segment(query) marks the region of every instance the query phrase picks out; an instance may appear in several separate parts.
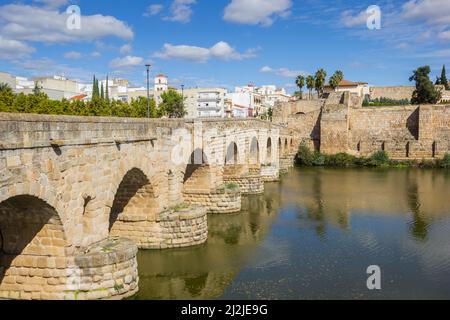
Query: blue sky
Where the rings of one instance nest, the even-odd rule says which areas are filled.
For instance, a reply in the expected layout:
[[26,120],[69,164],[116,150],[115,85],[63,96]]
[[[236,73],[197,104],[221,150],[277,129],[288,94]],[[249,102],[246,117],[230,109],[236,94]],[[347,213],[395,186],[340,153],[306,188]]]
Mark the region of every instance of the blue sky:
[[[381,0],[377,1],[351,0],[155,0],[148,1],[60,0],[2,1],[0,3],[0,70],[24,76],[63,74],[70,78],[90,81],[92,75],[128,78],[134,85],[143,85],[145,80],[144,63],[152,63],[152,75],[162,72],[168,75],[173,86],[211,86],[232,87],[249,83],[284,86],[291,91],[296,73],[313,74],[318,67],[326,68],[329,75],[337,69],[343,70],[347,80],[366,81],[374,85],[406,85],[413,69],[422,65],[431,65],[434,78],[447,63],[450,71],[450,0]],[[377,5],[381,8],[382,20],[381,30],[368,30],[366,9],[371,5]],[[81,8],[81,30],[68,30],[66,9],[73,4]]]

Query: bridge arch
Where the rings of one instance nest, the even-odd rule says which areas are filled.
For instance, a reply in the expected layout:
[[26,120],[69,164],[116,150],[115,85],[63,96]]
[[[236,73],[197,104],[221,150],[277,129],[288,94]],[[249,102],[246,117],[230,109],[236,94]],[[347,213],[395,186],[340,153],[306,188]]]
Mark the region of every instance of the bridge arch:
[[225,164],[226,165],[237,165],[239,160],[239,154],[238,147],[236,143],[237,142],[231,142],[228,146],[226,151]]
[[198,148],[193,151],[187,164],[185,168],[182,173],[183,175],[183,192],[204,191],[208,191],[212,189],[217,185],[216,180],[216,176],[213,172],[212,167],[203,149]]
[[120,235],[121,227],[122,223],[116,223],[122,220],[127,220],[132,216],[136,219],[149,219],[143,217],[149,217],[156,219],[159,207],[157,199],[155,195],[154,185],[150,181],[146,174],[141,169],[134,167],[125,174],[116,191],[109,216],[109,224],[108,229],[111,235]]
[[[18,283],[14,280],[15,276],[19,274],[19,270],[27,270],[25,277],[32,277],[38,268],[42,272],[55,266],[49,264],[55,262],[50,258],[65,257],[67,245],[66,236],[60,217],[56,209],[45,201],[37,197],[29,195],[19,195],[8,198],[0,203],[0,297],[16,292],[25,292],[23,287],[29,280]],[[48,283],[43,281],[36,283],[34,292],[45,292],[44,287]],[[15,289],[11,290],[11,284],[15,283]]]
[[267,163],[271,163],[273,158],[272,149],[272,139],[270,136],[267,141],[266,152],[266,161]]
[[260,148],[258,139],[255,137],[254,136],[251,140],[249,147],[249,164],[252,165],[259,165],[260,163]]

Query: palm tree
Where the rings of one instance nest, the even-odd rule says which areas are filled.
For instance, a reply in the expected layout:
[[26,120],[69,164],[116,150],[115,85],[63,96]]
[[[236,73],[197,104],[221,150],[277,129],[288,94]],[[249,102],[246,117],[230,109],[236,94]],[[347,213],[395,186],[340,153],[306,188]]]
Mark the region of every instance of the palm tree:
[[314,76],[310,75],[306,77],[306,85],[309,91],[309,97],[311,100],[312,92],[312,91],[315,87],[315,80]]
[[339,89],[339,85],[344,79],[344,74],[341,70],[337,70],[335,73],[335,75],[338,81],[337,89]]
[[5,83],[0,83],[0,92],[2,92],[11,93],[12,91],[12,89],[9,84]]
[[341,83],[344,77],[344,75],[342,71],[338,70],[331,77],[329,81],[330,86],[335,90],[339,88],[339,84]]
[[319,99],[322,93],[323,93],[323,89],[324,87],[327,74],[325,70],[321,68],[316,72],[315,77],[315,87],[319,97]]
[[302,90],[305,85],[305,77],[302,75],[298,75],[296,79],[296,84],[297,86],[300,90],[300,97],[302,100]]

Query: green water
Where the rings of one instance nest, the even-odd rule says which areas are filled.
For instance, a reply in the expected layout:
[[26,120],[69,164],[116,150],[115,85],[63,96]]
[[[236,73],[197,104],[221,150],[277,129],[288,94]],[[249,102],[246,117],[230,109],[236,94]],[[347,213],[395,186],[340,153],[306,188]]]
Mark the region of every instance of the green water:
[[[244,197],[242,213],[234,215],[209,215],[209,238],[207,244],[192,248],[162,251],[140,251],[138,258],[141,288],[135,299],[369,299],[390,298],[413,299],[450,299],[450,171],[436,170],[397,169],[296,169],[283,178],[282,182],[267,184],[265,195]],[[368,291],[366,269],[370,265],[379,265],[382,272],[382,290]]]

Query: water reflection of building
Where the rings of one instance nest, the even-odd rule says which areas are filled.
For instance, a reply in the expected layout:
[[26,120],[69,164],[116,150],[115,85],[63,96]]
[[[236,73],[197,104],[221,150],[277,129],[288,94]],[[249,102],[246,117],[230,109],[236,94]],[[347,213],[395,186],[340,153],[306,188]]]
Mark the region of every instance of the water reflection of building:
[[234,215],[210,215],[208,223],[209,227],[209,237],[207,243],[201,247],[166,251],[147,251],[139,253],[140,292],[135,299],[211,299],[220,297],[225,289],[233,280],[238,273],[248,262],[250,254],[264,239],[276,215],[280,202],[280,197],[279,193],[274,194],[269,191],[264,195],[243,197],[242,212]]
[[409,225],[412,238],[425,241],[431,221],[435,218],[449,213],[450,199],[447,195],[450,191],[450,174],[442,171],[404,170],[347,170],[325,169],[310,170],[304,169],[301,175],[301,179],[289,179],[286,183],[283,202],[293,202],[300,208],[301,213],[316,224],[318,234],[323,235],[326,231],[326,225],[334,226],[344,229],[350,228],[350,219],[352,214],[373,215],[389,215],[404,216],[411,221]]

